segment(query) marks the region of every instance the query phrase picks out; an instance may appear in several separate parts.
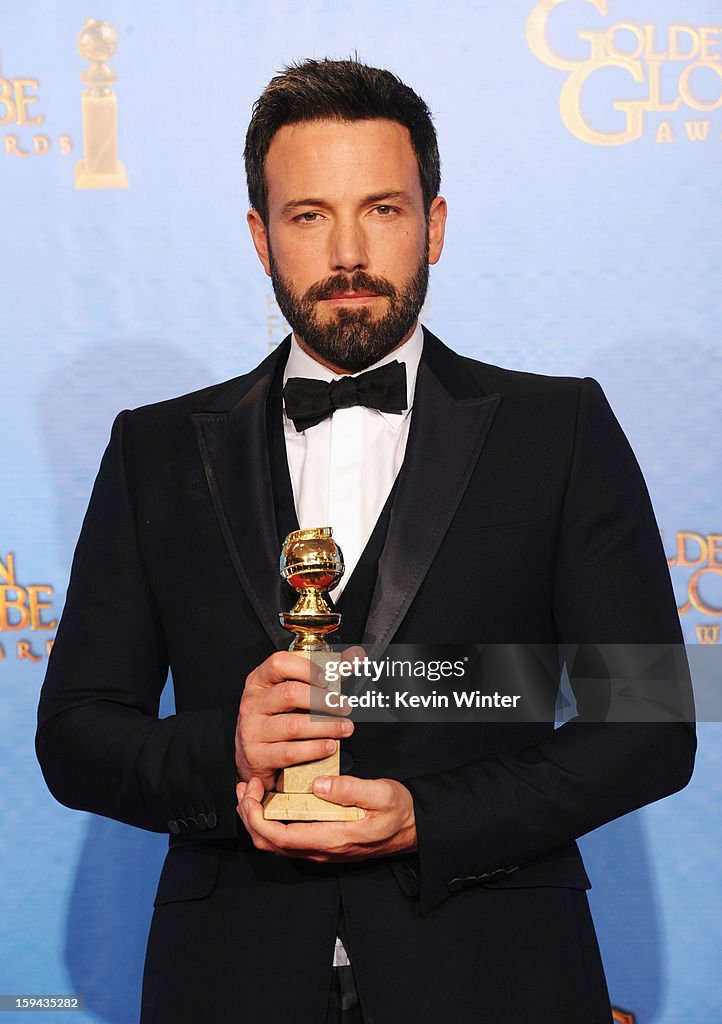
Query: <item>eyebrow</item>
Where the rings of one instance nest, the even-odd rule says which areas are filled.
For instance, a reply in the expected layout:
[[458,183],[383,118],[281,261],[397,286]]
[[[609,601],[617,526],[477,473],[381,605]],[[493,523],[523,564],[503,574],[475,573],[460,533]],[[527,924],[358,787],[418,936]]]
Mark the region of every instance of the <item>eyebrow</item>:
[[[412,197],[408,192],[401,190],[388,190],[367,196],[362,200],[361,205],[365,205],[392,200],[400,201],[410,204],[412,203]],[[331,204],[327,201],[319,198],[309,197],[288,201],[281,209],[281,215],[306,207],[319,207],[327,210]]]

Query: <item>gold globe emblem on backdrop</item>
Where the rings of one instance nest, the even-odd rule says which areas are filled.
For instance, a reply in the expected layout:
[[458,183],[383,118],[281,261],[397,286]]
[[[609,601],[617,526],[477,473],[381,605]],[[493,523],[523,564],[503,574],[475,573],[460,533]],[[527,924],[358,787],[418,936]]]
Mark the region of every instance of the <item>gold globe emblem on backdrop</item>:
[[117,33],[110,23],[96,19],[87,19],[79,33],[77,44],[78,51],[90,64],[79,76],[88,87],[82,95],[83,157],[76,165],[75,187],[79,189],[108,189],[127,188],[129,183],[125,168],[117,156],[117,98],[112,87],[118,76],[106,62],[115,54],[117,47]]

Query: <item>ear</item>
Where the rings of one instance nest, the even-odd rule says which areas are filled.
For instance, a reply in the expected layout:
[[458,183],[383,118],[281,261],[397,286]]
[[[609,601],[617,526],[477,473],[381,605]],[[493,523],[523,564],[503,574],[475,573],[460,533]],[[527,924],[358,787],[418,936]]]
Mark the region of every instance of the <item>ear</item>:
[[269,249],[267,229],[259,212],[255,210],[250,210],[247,215],[247,220],[255,249],[267,275],[271,277],[271,271],[269,255]]
[[430,206],[428,222],[429,244],[429,264],[434,265],[440,259],[444,243],[447,208],[446,200],[438,195],[432,202]]

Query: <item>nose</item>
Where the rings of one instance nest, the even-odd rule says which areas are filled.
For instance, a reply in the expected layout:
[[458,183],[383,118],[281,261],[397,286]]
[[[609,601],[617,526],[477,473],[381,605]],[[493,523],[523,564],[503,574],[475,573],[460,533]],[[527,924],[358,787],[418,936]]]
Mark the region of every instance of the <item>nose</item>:
[[335,271],[344,271],[349,272],[359,269],[366,269],[368,265],[368,256],[366,240],[361,227],[356,220],[351,219],[342,221],[337,221],[333,230],[330,256],[331,262],[331,268]]

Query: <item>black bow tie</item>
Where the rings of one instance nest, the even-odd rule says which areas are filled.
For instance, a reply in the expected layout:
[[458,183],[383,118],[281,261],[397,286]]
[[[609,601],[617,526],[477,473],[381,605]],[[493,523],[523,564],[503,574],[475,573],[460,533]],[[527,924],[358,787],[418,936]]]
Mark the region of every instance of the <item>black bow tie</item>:
[[322,380],[296,377],[289,378],[283,390],[286,415],[293,420],[296,431],[300,432],[316,425],[331,415],[337,409],[361,406],[376,409],[383,412],[399,414],[407,408],[406,377],[406,365],[396,360],[380,367],[355,376],[345,376],[335,381],[327,382]]

